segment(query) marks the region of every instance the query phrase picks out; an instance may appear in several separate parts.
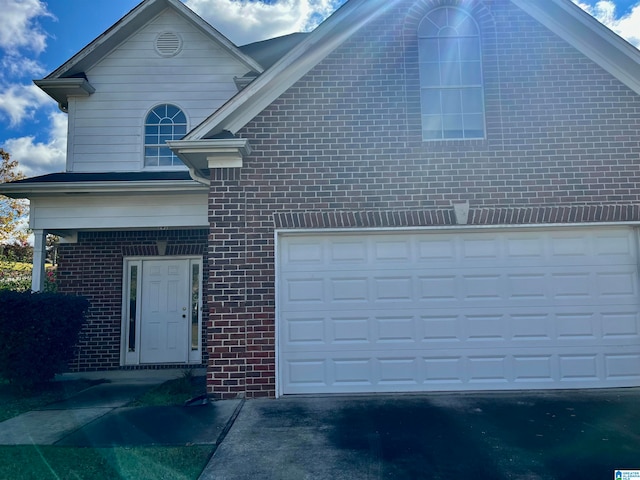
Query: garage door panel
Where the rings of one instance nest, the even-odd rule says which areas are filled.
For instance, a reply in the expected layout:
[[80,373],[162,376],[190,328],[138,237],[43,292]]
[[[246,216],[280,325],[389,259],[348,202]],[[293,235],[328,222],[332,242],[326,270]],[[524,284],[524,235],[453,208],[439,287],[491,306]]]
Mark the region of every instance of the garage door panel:
[[306,270],[311,266],[329,266],[332,271],[347,270],[368,265],[379,269],[394,268],[398,261],[410,263],[417,266],[434,268],[458,266],[468,268],[480,268],[488,266],[538,266],[542,263],[548,265],[584,265],[586,259],[595,265],[630,264],[636,259],[635,239],[628,228],[606,233],[595,232],[586,237],[580,232],[571,233],[556,231],[541,232],[537,231],[499,234],[489,233],[464,234],[454,238],[438,235],[427,236],[418,234],[408,238],[383,238],[365,234],[340,240],[325,237],[315,238],[309,236],[287,239],[286,244],[280,250],[281,262],[287,265],[287,271]]
[[618,352],[604,355],[604,360],[605,378],[609,380],[619,381],[625,383],[625,385],[638,385],[640,381],[640,374],[638,374],[637,365],[640,365],[640,353],[632,351],[626,353]]
[[630,310],[628,306],[608,306],[600,311],[576,307],[557,307],[553,313],[542,307],[513,309],[507,313],[496,307],[488,309],[460,309],[455,313],[450,309],[430,309],[427,314],[420,308],[392,315],[376,310],[357,310],[350,314],[326,312],[289,312],[283,318],[284,329],[280,333],[281,347],[287,351],[342,351],[377,348],[383,351],[409,348],[456,347],[465,342],[475,349],[474,344],[482,343],[488,348],[503,348],[506,343],[515,348],[538,346],[570,346],[583,342],[605,345],[640,345],[640,319],[637,311]]
[[468,269],[464,271],[450,270],[446,272],[432,269],[424,270],[411,265],[404,270],[396,268],[383,272],[372,270],[360,270],[356,276],[351,272],[335,272],[316,269],[311,273],[285,273],[281,278],[282,298],[290,309],[306,310],[310,308],[332,310],[339,304],[341,309],[360,308],[364,305],[393,303],[396,308],[410,308],[419,302],[440,308],[481,307],[498,302],[503,306],[520,307],[546,305],[589,305],[622,304],[637,305],[639,292],[636,265],[580,266],[554,266],[527,268],[526,272],[514,267],[502,268],[498,273],[483,273],[487,270]]
[[640,359],[638,351],[627,353],[621,352],[595,353],[578,347],[561,354],[551,350],[527,353],[489,354],[482,350],[470,350],[457,355],[447,350],[435,350],[427,356],[418,352],[413,355],[396,356],[366,356],[361,352],[353,352],[329,358],[318,357],[287,360],[283,381],[288,385],[288,393],[308,393],[318,388],[335,393],[423,391],[544,388],[601,387],[605,382],[609,387],[623,386],[640,381],[640,375],[635,367]]
[[333,393],[619,386],[640,385],[640,329],[637,255],[634,230],[626,228],[599,228],[460,233],[424,232],[283,235],[278,252],[278,342],[279,382],[282,393]]
[[603,339],[615,341],[627,340],[631,342],[640,342],[640,315],[635,311],[630,311],[621,310],[616,312],[608,311],[602,313],[602,329]]

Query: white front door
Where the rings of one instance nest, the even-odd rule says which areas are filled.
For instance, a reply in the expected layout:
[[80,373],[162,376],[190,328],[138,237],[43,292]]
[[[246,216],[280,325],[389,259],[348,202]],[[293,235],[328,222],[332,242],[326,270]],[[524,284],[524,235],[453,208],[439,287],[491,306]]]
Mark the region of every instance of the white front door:
[[189,285],[189,260],[179,259],[161,260],[145,260],[142,265],[141,317],[140,326],[140,363],[148,364],[157,363],[187,363],[189,359],[189,330],[191,323]]

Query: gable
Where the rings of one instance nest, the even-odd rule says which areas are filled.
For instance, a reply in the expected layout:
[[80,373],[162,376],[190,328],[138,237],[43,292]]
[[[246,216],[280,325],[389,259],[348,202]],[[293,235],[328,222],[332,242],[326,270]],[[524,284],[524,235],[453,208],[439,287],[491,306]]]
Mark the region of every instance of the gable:
[[[189,21],[172,9],[166,9],[84,73],[95,91],[88,97],[69,97],[69,153],[67,171],[135,171],[143,168],[144,121],[149,111],[157,105],[169,103],[178,106],[187,116],[187,128],[193,128],[238,91],[233,79],[247,73],[247,66],[228,51],[205,35]],[[168,38],[170,42],[158,44]]]
[[[529,122],[523,135],[544,137],[551,134],[592,128],[597,124],[608,130],[607,124],[612,119],[604,114],[603,106],[626,105],[633,109],[640,103],[640,96],[590,58],[508,0],[473,2],[470,9],[481,30],[482,57],[488,132],[487,140],[496,141],[515,130],[525,130],[520,119],[527,118]],[[424,15],[440,1],[405,1],[361,29],[291,86],[288,90],[238,132],[240,136],[275,115],[283,121],[288,117],[293,125],[311,125],[308,130],[325,133],[332,138],[349,138],[356,127],[376,131],[380,135],[401,140],[408,137],[413,141],[419,139],[421,94],[417,29]],[[634,130],[631,122],[619,128],[624,133]],[[426,148],[441,149],[436,141]],[[318,122],[314,127],[311,123],[315,117]]]
[[243,53],[230,41],[186,6],[179,0],[144,0],[109,29],[66,62],[46,77],[46,79],[66,78],[77,76],[94,65],[131,35],[135,34],[142,27],[166,9],[172,10],[190,22],[204,34],[242,62],[246,64],[248,68],[258,71],[262,71],[261,66]]
[[[212,138],[218,133],[226,130],[234,133],[282,93],[305,73],[355,32],[398,4],[407,12],[413,5],[438,5],[443,3],[430,0],[397,2],[390,1],[381,6],[375,2],[368,2],[360,0],[350,0],[286,57],[259,78],[250,90],[241,93],[190,133],[185,139],[191,141],[204,138]],[[512,4],[517,5],[532,18],[545,26],[617,78],[634,91],[640,94],[640,52],[600,24],[568,0],[533,0],[529,2],[518,0],[508,0]],[[495,1],[475,2],[464,0],[459,2],[443,2],[473,8],[478,5],[495,5]],[[548,8],[553,8],[554,16],[547,13]]]
[[[611,74],[507,0],[499,0],[477,13],[482,27],[486,108],[486,138],[467,140],[422,141],[420,90],[415,28],[417,22],[399,7],[371,22],[324,59],[236,133],[251,145],[252,152],[242,165],[241,176],[267,188],[276,185],[274,197],[256,197],[255,203],[272,201],[285,210],[292,204],[301,205],[308,211],[336,210],[359,211],[375,208],[431,208],[467,200],[474,205],[556,203],[608,202],[615,188],[616,199],[637,198],[637,147],[640,141],[640,97]],[[630,180],[619,186],[620,178]]]

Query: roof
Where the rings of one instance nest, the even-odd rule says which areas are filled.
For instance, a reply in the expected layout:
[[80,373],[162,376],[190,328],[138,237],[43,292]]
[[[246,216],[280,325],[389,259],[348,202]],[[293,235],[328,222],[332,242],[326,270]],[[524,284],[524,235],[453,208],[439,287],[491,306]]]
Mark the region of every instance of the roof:
[[76,182],[126,182],[149,181],[169,181],[192,180],[188,171],[181,170],[179,171],[155,171],[133,172],[116,172],[94,173],[78,173],[66,172],[49,174],[20,180],[11,182],[12,185],[23,184],[40,184],[53,183]]
[[[348,0],[343,6],[247,87],[241,91],[189,133],[183,141],[194,141],[213,138],[218,132],[225,130],[235,134],[258,114],[343,42],[380,15],[397,4],[400,0]],[[580,51],[640,95],[640,51],[600,23],[569,0],[510,0],[517,6]]]
[[188,171],[180,170],[176,171],[115,172],[101,173],[56,173],[0,184],[0,194],[16,198],[30,197],[40,194],[93,193],[120,193],[124,192],[133,194],[154,191],[170,193],[179,191],[184,192],[192,191],[197,192],[206,191],[206,187],[192,179]]
[[302,41],[310,33],[295,33],[291,34],[253,43],[238,47],[242,52],[253,58],[258,62],[266,69],[270,67]]

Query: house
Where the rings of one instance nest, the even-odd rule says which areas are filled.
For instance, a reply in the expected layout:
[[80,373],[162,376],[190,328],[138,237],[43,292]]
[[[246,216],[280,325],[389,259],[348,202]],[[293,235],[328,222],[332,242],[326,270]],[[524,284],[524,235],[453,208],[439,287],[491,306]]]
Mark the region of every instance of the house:
[[69,115],[67,171],[3,185],[0,193],[31,199],[31,225],[36,233],[36,257],[41,263],[44,233],[60,234],[59,289],[89,297],[92,308],[73,370],[87,370],[207,364],[209,393],[219,398],[311,394],[621,387],[640,385],[640,314],[638,227],[640,220],[640,52],[566,0],[350,0],[314,31],[238,48],[177,0],[146,0],[51,75],[37,82]]

